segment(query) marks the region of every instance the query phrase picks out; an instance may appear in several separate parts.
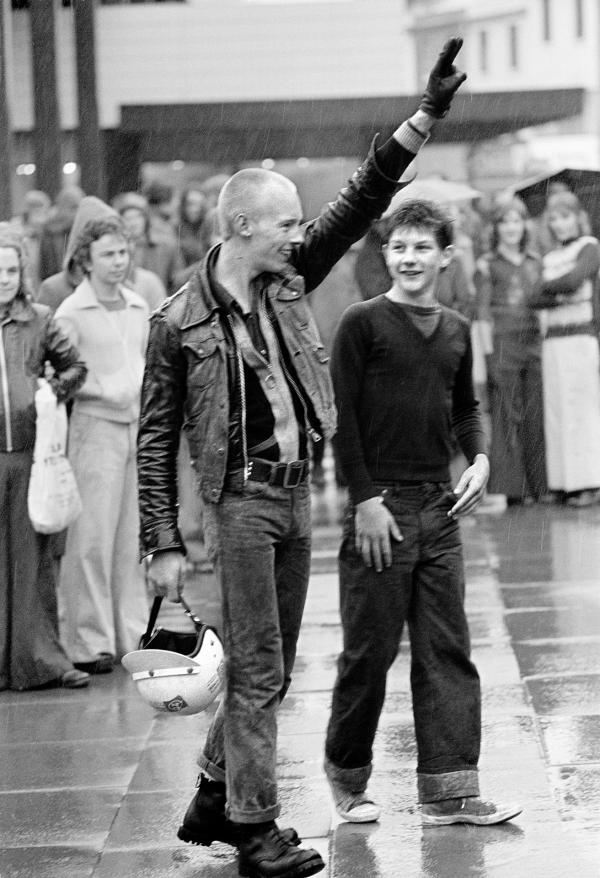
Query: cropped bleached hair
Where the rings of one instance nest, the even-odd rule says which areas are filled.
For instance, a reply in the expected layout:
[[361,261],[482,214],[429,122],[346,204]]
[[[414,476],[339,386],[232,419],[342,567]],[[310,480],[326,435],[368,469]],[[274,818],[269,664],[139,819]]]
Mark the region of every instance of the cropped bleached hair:
[[251,216],[255,215],[264,209],[270,192],[284,189],[296,192],[296,187],[288,178],[276,172],[260,168],[247,168],[239,171],[227,180],[220,192],[217,204],[217,214],[220,232],[223,240],[227,240],[232,237],[235,231],[235,221],[240,215]]

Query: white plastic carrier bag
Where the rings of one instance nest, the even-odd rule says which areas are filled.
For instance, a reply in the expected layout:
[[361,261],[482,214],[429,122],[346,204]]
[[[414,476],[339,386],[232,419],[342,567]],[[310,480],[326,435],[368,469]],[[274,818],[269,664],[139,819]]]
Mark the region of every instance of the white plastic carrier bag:
[[70,525],[81,512],[81,501],[75,478],[66,454],[67,431],[68,427],[66,409],[64,403],[59,403],[49,383],[44,379],[38,379],[39,387],[35,394],[36,420],[36,435],[32,468],[28,489],[28,513],[34,529],[39,533],[48,534],[59,532]]

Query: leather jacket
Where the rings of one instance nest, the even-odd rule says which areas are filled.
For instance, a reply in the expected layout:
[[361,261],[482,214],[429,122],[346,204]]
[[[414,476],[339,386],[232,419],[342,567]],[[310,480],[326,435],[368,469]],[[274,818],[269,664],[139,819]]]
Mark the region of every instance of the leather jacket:
[[56,324],[47,306],[34,303],[18,294],[0,319],[0,452],[19,452],[33,449],[35,441],[36,417],[34,394],[38,388],[37,379],[44,376],[45,361],[49,361],[54,371],[54,377],[49,381],[59,401],[64,401],[71,397],[84,381],[87,370],[76,349]]
[[[147,555],[158,549],[185,549],[177,527],[177,491],[176,466],[180,429],[185,428],[202,501],[219,503],[227,470],[244,462],[227,460],[230,439],[239,433],[242,414],[241,401],[236,393],[230,399],[230,387],[235,386],[228,378],[232,357],[237,374],[240,358],[227,327],[227,315],[215,300],[208,279],[207,265],[218,256],[213,247],[189,282],[152,315],[143,387],[138,444],[138,467],[141,525],[141,555]],[[262,274],[253,281],[255,294],[267,297],[287,353],[295,368],[303,396],[310,401],[324,437],[332,437],[336,427],[336,413],[326,354],[304,294],[316,288],[347,249],[365,234],[373,220],[381,216],[399,185],[378,169],[373,146],[369,155],[337,197],[319,217],[306,225],[304,239],[294,252],[287,275]],[[399,176],[415,155],[405,149],[405,165],[399,169]]]

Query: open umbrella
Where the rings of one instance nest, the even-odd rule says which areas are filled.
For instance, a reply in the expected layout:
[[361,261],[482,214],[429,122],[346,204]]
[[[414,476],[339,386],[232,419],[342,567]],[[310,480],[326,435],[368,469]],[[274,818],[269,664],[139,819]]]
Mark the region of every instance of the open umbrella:
[[422,178],[416,178],[394,195],[390,204],[383,216],[387,217],[392,213],[405,201],[412,199],[424,199],[443,204],[466,202],[480,197],[482,193],[467,184],[434,177],[426,177]]
[[523,200],[532,216],[539,216],[544,210],[547,197],[553,190],[555,184],[561,184],[577,195],[582,206],[589,215],[593,230],[597,236],[600,232],[600,171],[589,169],[563,168],[551,174],[544,174],[521,182],[512,187],[512,191]]

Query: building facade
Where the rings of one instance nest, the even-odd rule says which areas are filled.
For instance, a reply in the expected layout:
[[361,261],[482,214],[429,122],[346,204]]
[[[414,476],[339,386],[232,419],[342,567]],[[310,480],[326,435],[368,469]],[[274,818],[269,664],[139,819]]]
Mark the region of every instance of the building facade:
[[[143,163],[200,162],[228,168],[267,159],[354,157],[363,154],[376,130],[386,133],[416,106],[428,71],[447,35],[461,34],[466,40],[459,62],[470,76],[451,113],[422,157],[424,171],[443,171],[478,184],[494,184],[519,171],[513,156],[527,153],[527,145],[540,130],[547,136],[588,139],[597,154],[600,25],[596,0],[326,0],[90,0],[84,0],[93,10],[93,51],[98,125],[101,129],[107,194],[135,185]],[[30,0],[13,0],[6,35],[10,60],[7,100],[14,137],[13,164],[26,177],[35,166],[36,92]],[[46,0],[54,16],[54,52],[61,155],[67,170],[82,160],[79,83],[86,66],[76,39],[75,11],[70,0]],[[511,147],[498,162],[498,137]]]

